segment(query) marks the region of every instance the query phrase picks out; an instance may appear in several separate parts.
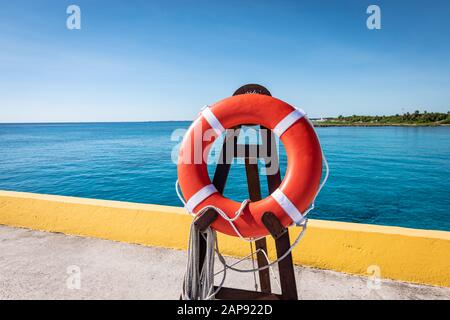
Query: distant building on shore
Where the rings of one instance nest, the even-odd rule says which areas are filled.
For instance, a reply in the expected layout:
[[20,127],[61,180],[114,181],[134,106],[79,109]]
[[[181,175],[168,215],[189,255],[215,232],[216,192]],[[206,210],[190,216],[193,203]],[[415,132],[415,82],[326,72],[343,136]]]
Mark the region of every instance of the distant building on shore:
[[319,118],[310,118],[310,120],[317,122],[322,122],[334,120],[336,118],[328,117],[323,117]]

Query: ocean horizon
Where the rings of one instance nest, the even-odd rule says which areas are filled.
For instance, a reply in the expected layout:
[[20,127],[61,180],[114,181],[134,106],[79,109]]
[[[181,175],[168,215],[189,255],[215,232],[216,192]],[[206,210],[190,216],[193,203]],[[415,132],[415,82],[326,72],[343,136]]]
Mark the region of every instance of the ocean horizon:
[[[185,129],[190,125],[189,121],[94,122],[12,123],[0,123],[0,146],[2,153],[0,160],[0,189],[17,191],[175,206],[182,206],[173,187],[177,177],[176,165],[172,159],[180,142],[179,137],[172,134],[177,130]],[[340,221],[450,231],[450,217],[448,211],[450,204],[450,127],[328,127],[316,129],[330,166],[330,178],[316,202],[316,209],[310,214],[310,218]],[[232,167],[225,195],[238,201],[244,200],[247,194],[244,165],[239,162]],[[286,166],[286,155],[281,147],[280,162],[283,173]],[[267,188],[262,177],[263,196],[267,196]],[[211,176],[214,168],[209,166]]]

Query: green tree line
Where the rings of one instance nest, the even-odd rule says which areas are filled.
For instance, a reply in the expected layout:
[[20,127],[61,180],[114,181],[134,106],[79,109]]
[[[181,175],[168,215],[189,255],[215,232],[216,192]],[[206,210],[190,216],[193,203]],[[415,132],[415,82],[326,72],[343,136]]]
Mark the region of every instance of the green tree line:
[[377,123],[396,124],[400,123],[415,124],[427,124],[431,123],[450,124],[450,111],[446,113],[430,112],[425,111],[421,112],[417,110],[413,113],[408,112],[401,115],[400,114],[384,116],[360,116],[356,115],[348,116],[340,116],[336,118],[330,119],[326,122],[351,123]]

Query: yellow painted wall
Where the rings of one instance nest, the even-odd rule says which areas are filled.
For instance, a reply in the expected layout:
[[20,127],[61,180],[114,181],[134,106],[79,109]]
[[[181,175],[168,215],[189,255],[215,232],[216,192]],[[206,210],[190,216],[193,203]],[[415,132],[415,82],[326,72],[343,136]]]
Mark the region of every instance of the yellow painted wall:
[[[306,234],[300,244],[293,252],[294,263],[319,268],[361,275],[368,275],[367,268],[374,265],[380,268],[382,277],[410,282],[450,287],[450,232],[413,229],[315,220],[310,220]],[[192,219],[182,208],[89,199],[0,191],[0,224],[46,231],[99,238],[169,248],[186,249],[189,227]],[[232,256],[243,256],[249,254],[249,245],[236,238],[219,235],[220,250],[225,254]],[[291,228],[291,237],[295,238],[299,231],[299,228]],[[273,244],[270,240],[269,247],[273,257]]]

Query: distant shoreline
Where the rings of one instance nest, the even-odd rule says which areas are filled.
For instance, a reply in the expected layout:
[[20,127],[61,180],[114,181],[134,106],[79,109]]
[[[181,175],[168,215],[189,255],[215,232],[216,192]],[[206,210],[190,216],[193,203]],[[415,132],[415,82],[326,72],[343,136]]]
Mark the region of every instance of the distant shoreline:
[[[425,111],[421,113],[421,112],[417,110],[413,113],[408,112],[402,115],[364,116],[359,115],[331,117],[311,118],[310,119],[316,127],[385,127],[389,126],[400,127],[425,127],[450,126],[450,111],[446,113],[433,112],[429,113]],[[74,121],[50,122],[10,123],[0,122],[0,125],[25,125],[29,124],[34,125],[56,125],[79,124],[113,124],[134,123],[138,124],[153,123],[189,123],[194,120],[145,120],[143,121],[90,121],[82,122]]]
[[[113,122],[107,121],[103,122],[99,121],[95,122],[9,122],[11,123],[4,122],[0,122],[0,126],[17,125],[82,125],[105,124],[140,124],[163,123],[191,123],[191,120],[158,120],[156,121],[119,121]],[[328,122],[312,121],[315,127],[382,127],[450,127],[450,124],[444,123],[420,123],[416,124],[406,123],[332,123]]]
[[144,120],[140,121],[86,121],[76,122],[78,121],[73,122],[67,121],[45,122],[0,122],[0,125],[60,125],[81,124],[115,124],[134,123],[138,124],[155,123],[165,123],[182,122],[186,122],[190,123],[194,120],[155,120],[153,121]]
[[450,126],[450,124],[432,123],[413,124],[405,123],[327,123],[315,122],[313,121],[315,127],[443,127]]
[[450,112],[445,113],[435,112],[428,113],[427,111],[421,112],[417,110],[413,113],[408,112],[403,114],[376,116],[359,115],[345,116],[339,115],[341,116],[330,118],[320,118],[312,119],[313,123],[318,127],[350,126],[355,127],[379,127],[388,126],[421,127],[442,126],[446,126],[450,125]]

